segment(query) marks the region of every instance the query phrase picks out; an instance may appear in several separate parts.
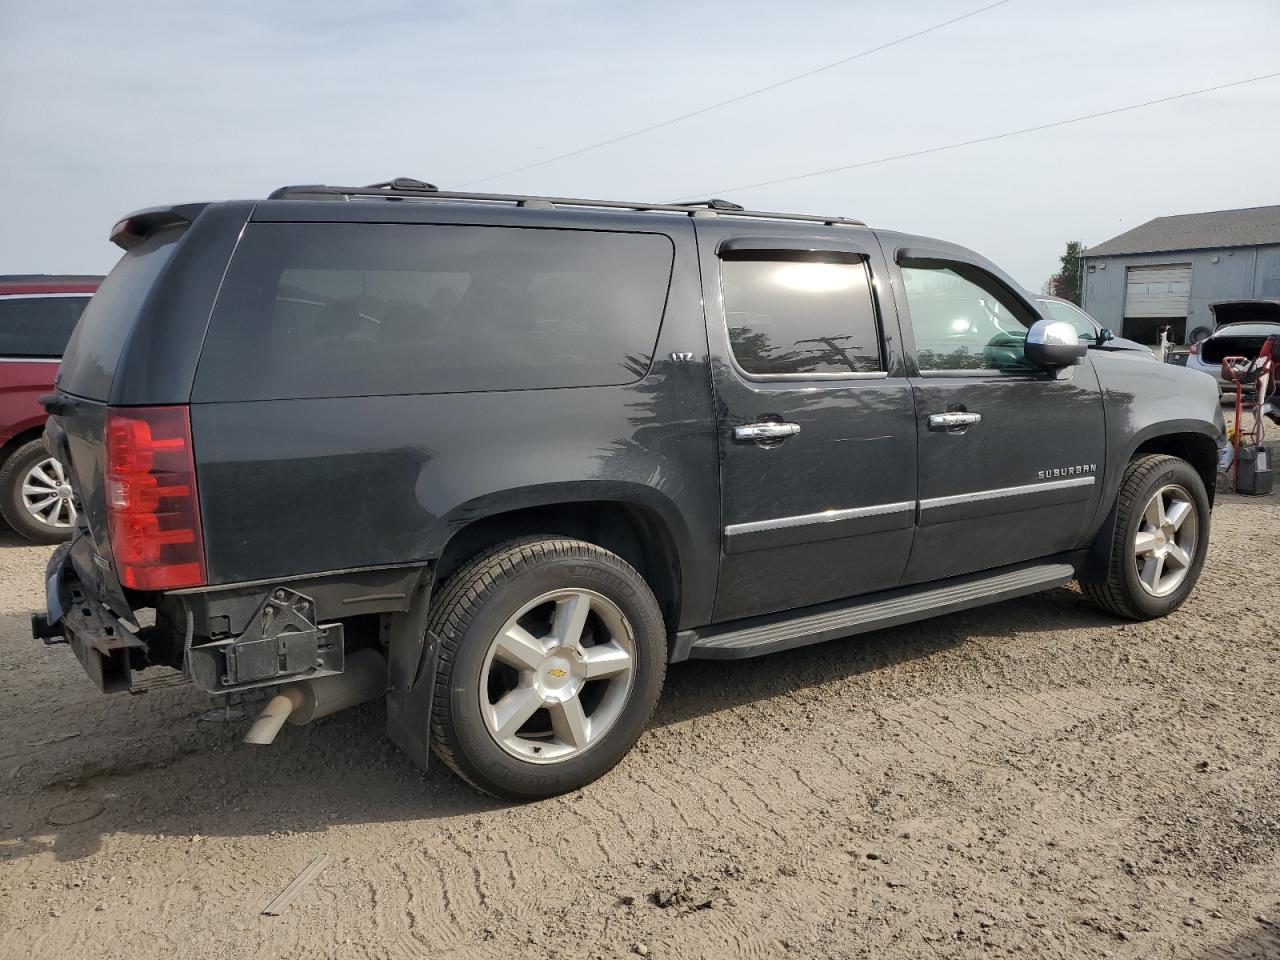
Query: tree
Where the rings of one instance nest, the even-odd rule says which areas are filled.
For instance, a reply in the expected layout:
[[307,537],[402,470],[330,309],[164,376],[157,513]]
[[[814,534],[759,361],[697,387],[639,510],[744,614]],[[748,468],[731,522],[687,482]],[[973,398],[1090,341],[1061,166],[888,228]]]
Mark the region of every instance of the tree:
[[1052,294],[1079,305],[1081,301],[1081,285],[1082,267],[1080,258],[1084,249],[1082,241],[1071,241],[1066,244],[1066,249],[1060,260],[1061,270],[1049,278],[1046,284]]

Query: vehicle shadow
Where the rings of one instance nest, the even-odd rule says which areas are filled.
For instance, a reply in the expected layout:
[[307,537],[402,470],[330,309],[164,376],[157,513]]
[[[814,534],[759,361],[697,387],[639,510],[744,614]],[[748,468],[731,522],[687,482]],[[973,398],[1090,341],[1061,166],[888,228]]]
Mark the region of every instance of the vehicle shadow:
[[[430,771],[420,771],[386,738],[383,705],[373,703],[303,727],[287,727],[273,747],[248,747],[238,742],[248,722],[206,722],[210,700],[191,686],[161,686],[145,696],[101,697],[87,686],[74,660],[55,660],[68,697],[33,702],[21,718],[21,733],[0,752],[0,797],[10,810],[0,817],[0,860],[41,854],[71,861],[95,854],[107,836],[119,832],[171,837],[262,836],[283,833],[322,833],[332,826],[373,822],[403,822],[407,828],[519,807],[478,794],[434,758]],[[811,688],[929,658],[974,641],[1052,630],[1111,627],[1117,623],[1089,606],[1080,595],[1066,589],[900,627],[744,661],[694,661],[673,665],[646,740],[682,735],[670,727],[758,701],[789,696]],[[610,777],[588,790],[627,789]],[[0,723],[14,720],[8,708],[0,710]],[[550,804],[572,803],[572,795],[543,802]],[[49,654],[70,657],[61,648]],[[626,763],[646,763],[641,755]]]

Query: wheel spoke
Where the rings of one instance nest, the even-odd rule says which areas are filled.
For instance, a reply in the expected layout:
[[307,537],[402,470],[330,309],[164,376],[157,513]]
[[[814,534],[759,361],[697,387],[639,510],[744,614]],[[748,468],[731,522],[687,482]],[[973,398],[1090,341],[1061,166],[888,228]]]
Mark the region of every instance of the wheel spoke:
[[587,648],[584,652],[584,660],[587,680],[614,676],[630,669],[632,665],[632,658],[628,652],[615,644],[604,644]]
[[55,458],[51,458],[47,463],[56,478],[57,483],[61,484],[65,482],[65,474],[64,469],[60,461]]
[[590,597],[581,593],[575,593],[557,601],[552,628],[552,634],[560,646],[580,646],[582,634],[590,608]]
[[56,476],[52,475],[45,465],[41,464],[33,468],[28,474],[28,481],[34,481],[49,488],[56,488],[59,482]]
[[1163,497],[1163,493],[1157,493],[1148,504],[1144,512],[1144,518],[1149,525],[1156,528],[1162,527],[1166,519]]
[[1144,584],[1153,592],[1157,591],[1163,572],[1166,558],[1157,555],[1149,558],[1145,561],[1140,573],[1140,577]]
[[1174,500],[1170,505],[1166,512],[1166,518],[1175,530],[1180,529],[1188,516],[1191,515],[1193,509],[1190,503],[1182,500]]
[[51,505],[58,502],[58,496],[52,495],[38,502],[32,501],[28,502],[28,508],[31,512],[36,513],[42,511]]
[[537,668],[545,655],[543,644],[517,624],[513,624],[495,640],[494,658],[519,670],[532,670]]
[[33,474],[27,478],[27,482],[22,487],[22,495],[27,497],[46,496],[53,494],[55,491],[52,486],[38,485],[31,482],[35,475]]
[[562,703],[547,705],[556,737],[564,743],[577,749],[586,746],[590,738],[589,722],[585,714],[581,701],[578,697],[574,697]]
[[518,687],[505,695],[498,702],[489,707],[492,713],[492,724],[495,731],[501,737],[513,736],[543,703],[533,687]]
[[1191,563],[1191,557],[1184,548],[1177,544],[1170,544],[1168,555],[1165,562],[1171,562],[1177,567],[1181,569],[1186,569],[1190,567]]
[[1154,549],[1157,542],[1157,538],[1155,534],[1147,531],[1140,531],[1136,534],[1135,543],[1135,554],[1140,556],[1150,554]]

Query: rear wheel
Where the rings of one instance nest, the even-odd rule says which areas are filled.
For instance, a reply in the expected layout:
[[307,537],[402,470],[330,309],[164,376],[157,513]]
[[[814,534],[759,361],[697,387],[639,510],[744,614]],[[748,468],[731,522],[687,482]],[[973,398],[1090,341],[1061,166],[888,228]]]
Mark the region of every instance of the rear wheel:
[[1102,576],[1082,584],[1088,596],[1105,610],[1133,619],[1149,619],[1169,614],[1187,599],[1200,575],[1208,544],[1210,511],[1203,482],[1197,471],[1186,461],[1166,455],[1151,455],[1134,460],[1127,469],[1108,528],[1112,531],[1108,562]]
[[583,786],[610,770],[638,739],[656,704],[665,674],[666,634],[658,603],[640,575],[616,555],[583,541],[545,537],[510,541],[465,564],[449,581],[434,604],[428,627],[440,641],[439,669],[432,711],[432,741],[436,753],[467,781],[489,794],[517,800],[554,795]]
[[64,466],[47,451],[42,438],[28,442],[15,450],[0,468],[0,512],[12,528],[24,538],[39,543],[57,543],[69,538],[74,528],[76,515],[72,491]]

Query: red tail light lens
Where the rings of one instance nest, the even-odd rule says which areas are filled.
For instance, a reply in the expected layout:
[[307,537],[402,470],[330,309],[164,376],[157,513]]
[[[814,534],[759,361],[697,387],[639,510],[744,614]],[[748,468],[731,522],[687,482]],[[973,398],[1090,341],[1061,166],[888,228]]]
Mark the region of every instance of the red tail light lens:
[[1192,355],[1198,355],[1199,351],[1200,344],[1196,342],[1189,345],[1189,353]]
[[112,549],[121,585],[138,590],[160,590],[203,585],[206,581],[189,414],[186,406],[110,409],[106,423],[106,470],[107,504]]

